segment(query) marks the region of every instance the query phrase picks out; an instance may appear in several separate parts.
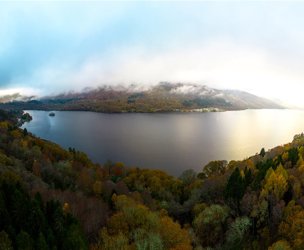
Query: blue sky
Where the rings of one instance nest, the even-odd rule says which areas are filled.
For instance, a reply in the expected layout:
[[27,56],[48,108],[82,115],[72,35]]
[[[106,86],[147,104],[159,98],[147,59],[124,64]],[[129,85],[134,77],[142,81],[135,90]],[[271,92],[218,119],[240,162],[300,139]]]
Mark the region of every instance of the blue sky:
[[134,83],[145,86],[163,81],[184,82],[194,82],[219,88],[240,89],[262,96],[281,100],[286,103],[304,106],[302,95],[304,75],[303,67],[304,63],[304,2],[225,2],[160,2],[112,2],[86,1],[24,2],[0,1],[0,94],[16,92],[41,95],[104,85],[130,84]]

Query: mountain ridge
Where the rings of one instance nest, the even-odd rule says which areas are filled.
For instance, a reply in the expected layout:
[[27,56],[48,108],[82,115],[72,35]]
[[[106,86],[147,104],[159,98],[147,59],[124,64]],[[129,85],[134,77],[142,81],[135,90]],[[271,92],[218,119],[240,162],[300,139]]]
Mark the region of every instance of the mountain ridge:
[[108,113],[139,112],[145,112],[149,113],[158,112],[197,112],[218,111],[237,110],[270,108],[284,108],[284,107],[270,100],[239,90],[222,90],[209,87],[205,85],[163,82],[150,87],[132,84],[128,86],[107,86],[107,85],[93,89],[88,88],[81,92],[68,92],[53,96],[46,96],[39,98],[34,98],[7,102],[0,104],[0,107],[6,109],[14,109],[53,110],[65,110],[92,111]]

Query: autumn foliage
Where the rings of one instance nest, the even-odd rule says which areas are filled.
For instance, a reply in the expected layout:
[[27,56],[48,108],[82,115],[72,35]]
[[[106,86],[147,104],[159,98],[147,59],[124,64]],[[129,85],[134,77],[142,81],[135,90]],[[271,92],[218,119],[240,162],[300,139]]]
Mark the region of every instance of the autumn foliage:
[[153,170],[126,166],[120,162],[107,162],[102,165],[93,163],[84,153],[72,148],[65,150],[58,145],[38,138],[18,127],[17,118],[0,112],[0,249],[90,249],[94,250],[139,249],[185,250],[190,249],[267,249],[271,250],[284,249],[304,249],[304,134],[295,136],[293,142],[267,151],[264,149],[259,153],[242,161],[212,161],[199,173],[187,169],[178,179],[160,170]]

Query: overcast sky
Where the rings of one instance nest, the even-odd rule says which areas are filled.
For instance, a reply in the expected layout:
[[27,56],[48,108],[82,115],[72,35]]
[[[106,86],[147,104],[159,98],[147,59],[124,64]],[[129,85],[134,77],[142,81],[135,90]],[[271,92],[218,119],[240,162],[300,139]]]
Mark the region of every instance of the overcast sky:
[[304,107],[303,89],[304,91],[304,2],[170,2],[74,2],[70,1],[60,2],[6,2],[0,1],[0,94],[15,92],[19,91],[23,94],[47,94],[98,86],[106,84],[129,84],[134,83],[142,85],[156,84],[160,81],[189,82],[205,84],[211,87],[244,90],[264,97],[268,97]]

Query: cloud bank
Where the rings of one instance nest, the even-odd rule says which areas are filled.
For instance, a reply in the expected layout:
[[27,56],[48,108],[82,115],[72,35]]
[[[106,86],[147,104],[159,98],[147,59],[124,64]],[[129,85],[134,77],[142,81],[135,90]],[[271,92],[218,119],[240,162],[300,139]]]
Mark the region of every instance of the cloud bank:
[[217,3],[206,2],[194,3],[172,3],[152,2],[148,3],[130,2],[125,3],[93,2],[49,2],[13,3],[5,2],[0,10],[0,94],[19,91],[23,94],[34,94],[38,95],[53,94],[65,91],[80,91],[87,87],[96,87],[104,85],[124,85],[135,84],[146,86],[162,81],[199,83],[218,88],[244,90],[267,98],[278,99],[288,104],[304,107],[304,102],[301,94],[304,78],[302,67],[304,63],[304,33],[302,32],[304,3],[255,3],[251,2]]

